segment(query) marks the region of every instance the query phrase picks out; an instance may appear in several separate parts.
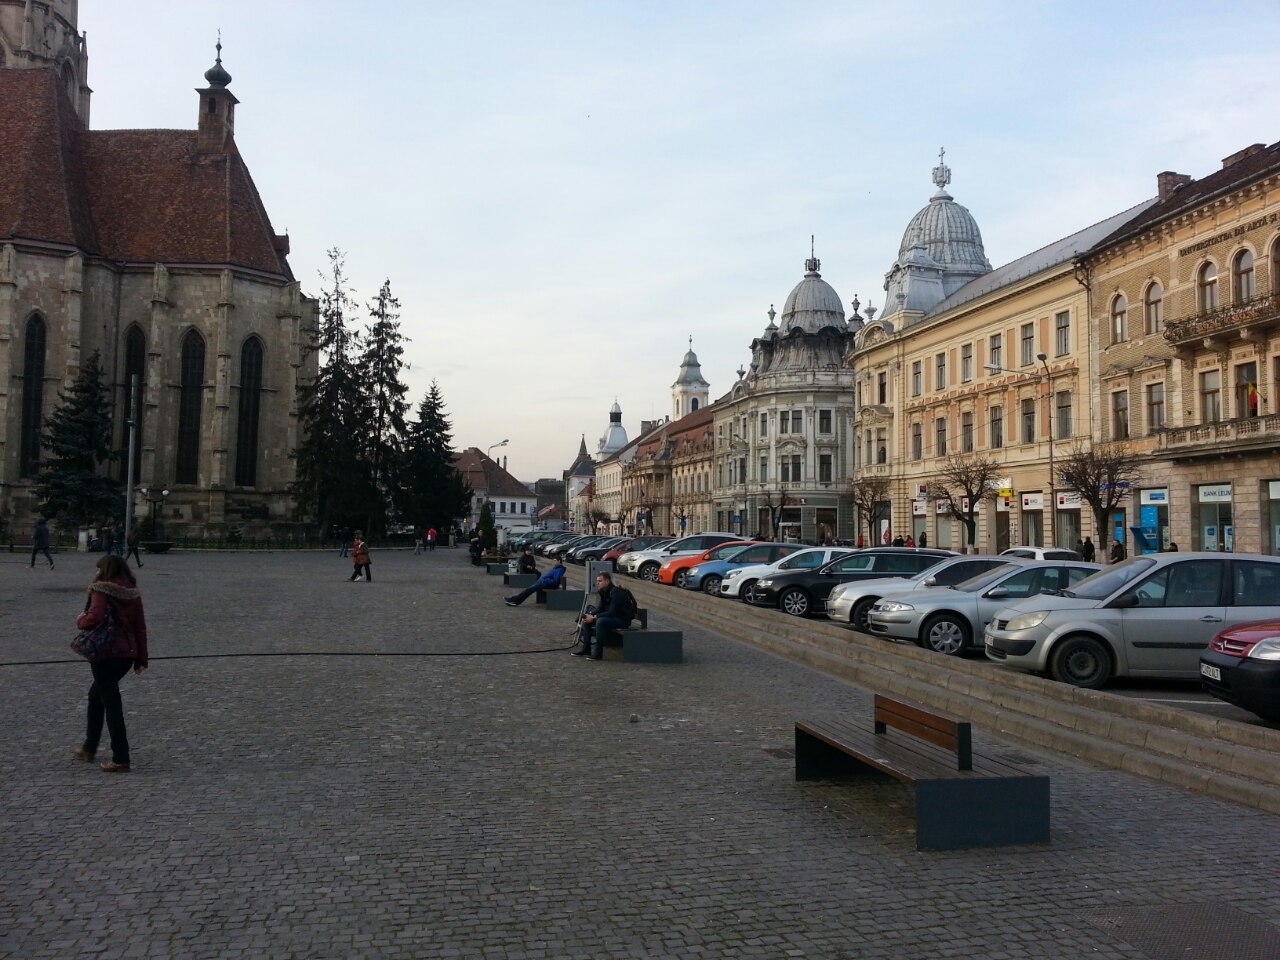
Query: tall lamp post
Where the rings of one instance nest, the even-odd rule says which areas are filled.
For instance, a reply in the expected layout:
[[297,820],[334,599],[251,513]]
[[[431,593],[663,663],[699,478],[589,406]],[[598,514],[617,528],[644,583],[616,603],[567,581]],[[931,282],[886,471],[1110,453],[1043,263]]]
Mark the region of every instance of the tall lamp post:
[[1045,506],[1045,547],[1054,546],[1054,513],[1056,509],[1055,472],[1055,430],[1052,387],[1053,375],[1047,362],[1047,353],[1041,352],[1036,355],[1037,361],[1041,364],[1043,371],[1011,370],[996,364],[987,364],[985,368],[994,373],[1005,373],[1035,377],[1046,383],[1045,403],[1048,426],[1048,500]]
[[166,500],[171,492],[166,488],[158,491],[145,487],[139,487],[138,492],[150,505],[150,516],[156,540],[163,540],[162,531],[163,513],[161,512],[160,522],[156,523],[156,506]]

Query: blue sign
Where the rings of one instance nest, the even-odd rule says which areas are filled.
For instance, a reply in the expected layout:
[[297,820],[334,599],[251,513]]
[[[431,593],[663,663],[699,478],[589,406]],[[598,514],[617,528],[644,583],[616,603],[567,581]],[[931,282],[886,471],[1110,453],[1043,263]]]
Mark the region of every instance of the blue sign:
[[731,522],[736,524],[741,522],[741,516],[735,513],[732,517]]

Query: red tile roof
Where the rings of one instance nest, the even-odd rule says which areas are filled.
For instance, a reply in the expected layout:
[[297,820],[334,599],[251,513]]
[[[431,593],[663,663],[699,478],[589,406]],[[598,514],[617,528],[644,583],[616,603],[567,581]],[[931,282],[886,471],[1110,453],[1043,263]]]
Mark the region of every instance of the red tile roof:
[[535,497],[534,493],[476,447],[471,447],[455,454],[453,460],[453,465],[476,492],[484,491],[488,496]]
[[67,244],[117,261],[237,265],[291,278],[282,238],[277,238],[248,170],[233,142],[225,153],[197,153],[195,130],[83,130],[51,69],[0,69],[0,239],[25,239]]

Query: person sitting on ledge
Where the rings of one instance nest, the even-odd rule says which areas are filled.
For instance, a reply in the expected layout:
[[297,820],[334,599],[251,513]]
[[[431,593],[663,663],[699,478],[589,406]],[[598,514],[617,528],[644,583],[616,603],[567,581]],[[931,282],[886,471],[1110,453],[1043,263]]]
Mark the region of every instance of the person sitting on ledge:
[[599,607],[589,607],[587,612],[581,619],[578,643],[571,651],[572,655],[598,661],[603,658],[603,634],[608,631],[617,631],[628,627],[632,619],[625,590],[615,587],[610,573],[602,572],[596,576],[595,582],[600,602]]
[[562,560],[557,560],[554,566],[544,574],[531,586],[515,595],[505,598],[504,603],[509,606],[518,606],[539,590],[551,590],[558,589],[566,573],[566,569]]
[[518,574],[537,574],[538,570],[534,556],[532,546],[525,546],[518,561]]

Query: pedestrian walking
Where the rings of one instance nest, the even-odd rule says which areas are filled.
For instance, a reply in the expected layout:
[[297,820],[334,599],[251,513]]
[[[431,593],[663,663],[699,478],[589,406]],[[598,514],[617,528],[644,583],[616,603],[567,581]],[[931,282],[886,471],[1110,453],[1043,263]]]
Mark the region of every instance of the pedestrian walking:
[[86,735],[82,745],[72,752],[75,758],[85,762],[94,762],[99,745],[104,719],[111,739],[112,761],[99,765],[102,771],[110,773],[129,773],[131,760],[119,683],[131,669],[139,675],[148,668],[148,641],[141,595],[135,580],[124,559],[109,553],[97,562],[97,578],[89,585],[85,609],[76,620],[76,627],[82,631],[91,630],[106,621],[110,624],[111,638],[107,657],[89,662],[93,679],[88,695]]
[[1086,536],[1082,544],[1080,545],[1079,552],[1083,561],[1088,562],[1093,562],[1096,554],[1096,548],[1090,536]]
[[435,528],[431,527],[426,532],[426,538],[429,551],[434,551],[436,539],[438,535]]
[[918,541],[918,546],[921,548],[926,548],[928,545],[928,539],[927,532],[922,532]]
[[415,527],[414,530],[414,540],[415,544],[414,555],[420,555],[424,549],[424,543],[426,535],[425,531],[422,531]]
[[127,552],[124,558],[127,564],[129,556],[133,557],[138,568],[143,566],[139,552],[139,532],[137,526],[131,528],[126,538],[127,548]]
[[363,540],[362,531],[355,531],[351,554],[354,568],[350,580],[354,581],[358,580],[362,571],[366,582],[371,582],[371,563],[368,544]]
[[349,528],[343,527],[340,533],[340,547],[339,556],[344,558],[348,556],[348,552],[350,545],[351,537]]
[[43,553],[51,570],[54,568],[54,561],[50,553],[50,533],[45,518],[39,517],[36,522],[33,532],[33,544],[31,556],[30,567],[34,568],[36,558],[38,553]]
[[1114,539],[1110,548],[1109,559],[1111,563],[1118,563],[1126,559],[1127,554],[1123,543],[1118,539]]

